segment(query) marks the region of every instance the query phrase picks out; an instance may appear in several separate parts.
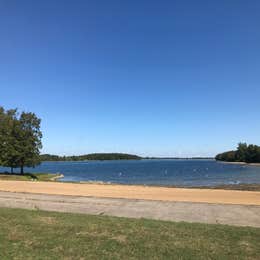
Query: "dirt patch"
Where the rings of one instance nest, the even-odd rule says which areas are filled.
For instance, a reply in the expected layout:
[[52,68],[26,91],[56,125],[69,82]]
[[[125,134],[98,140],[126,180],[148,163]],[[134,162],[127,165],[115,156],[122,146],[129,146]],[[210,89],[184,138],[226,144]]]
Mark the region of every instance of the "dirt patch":
[[8,239],[12,241],[18,241],[23,240],[24,236],[24,234],[22,234],[19,230],[18,232],[17,228],[13,228],[9,234],[8,235]]
[[120,235],[112,237],[112,239],[117,241],[121,243],[125,243],[127,241],[127,237],[124,235]]
[[57,224],[57,222],[56,218],[52,217],[41,216],[37,219],[42,223],[50,225]]

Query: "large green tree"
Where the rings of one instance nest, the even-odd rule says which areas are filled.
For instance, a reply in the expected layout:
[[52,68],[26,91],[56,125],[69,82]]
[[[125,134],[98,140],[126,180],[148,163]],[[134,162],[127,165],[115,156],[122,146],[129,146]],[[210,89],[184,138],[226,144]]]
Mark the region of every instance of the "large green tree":
[[23,112],[20,114],[18,114],[16,109],[6,111],[0,107],[0,165],[13,168],[20,167],[22,175],[24,172],[24,166],[33,167],[40,163],[40,149],[42,148],[41,137],[42,139],[42,134],[40,130],[40,124],[41,120],[33,113],[29,113]]
[[40,149],[42,148],[41,137],[42,139],[42,134],[40,130],[40,126],[41,120],[33,113],[28,113],[22,112],[19,119],[19,130],[17,134],[18,144],[17,150],[19,155],[19,165],[21,170],[21,174],[23,174],[24,167],[34,167],[40,163]]
[[248,145],[247,149],[246,158],[246,162],[249,163],[260,162],[260,148],[259,146],[250,144],[251,145]]
[[0,163],[2,166],[11,167],[11,172],[13,172],[13,168],[14,168],[18,167],[18,163],[19,157],[17,150],[18,142],[17,137],[17,133],[16,135],[19,125],[19,123],[17,119],[17,110],[15,109],[7,110],[6,112],[1,106],[0,111]]
[[236,157],[237,161],[244,162],[246,162],[248,156],[247,154],[248,150],[247,150],[248,148],[247,143],[239,143],[237,148]]

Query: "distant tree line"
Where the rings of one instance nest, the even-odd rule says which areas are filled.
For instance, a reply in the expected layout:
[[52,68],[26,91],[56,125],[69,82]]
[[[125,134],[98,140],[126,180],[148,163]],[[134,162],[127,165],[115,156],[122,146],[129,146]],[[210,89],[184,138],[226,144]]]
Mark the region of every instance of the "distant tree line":
[[0,165],[6,167],[10,167],[12,173],[14,168],[19,168],[22,175],[24,172],[24,167],[33,167],[37,165],[41,162],[40,157],[40,149],[42,148],[41,137],[42,139],[42,134],[40,130],[40,124],[41,120],[33,113],[29,112],[24,112],[18,113],[17,109],[6,110],[2,107],[0,107]]
[[121,153],[94,153],[90,154],[75,156],[62,156],[47,154],[42,154],[40,157],[42,162],[43,161],[75,161],[94,160],[137,160],[142,159],[142,158],[136,155]]
[[256,163],[260,163],[260,146],[254,145],[252,144],[248,145],[245,143],[239,143],[236,151],[229,151],[219,154],[216,156],[216,160],[222,161],[233,162],[237,162]]
[[161,159],[168,160],[199,160],[214,159],[214,157],[143,157],[143,159],[152,160],[163,160]]

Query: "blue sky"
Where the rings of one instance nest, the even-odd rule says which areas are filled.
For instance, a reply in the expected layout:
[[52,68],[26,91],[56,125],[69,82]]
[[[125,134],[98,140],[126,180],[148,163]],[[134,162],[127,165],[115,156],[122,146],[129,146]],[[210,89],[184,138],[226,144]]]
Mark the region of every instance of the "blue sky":
[[240,140],[260,145],[260,1],[229,0],[211,1],[206,0],[152,1],[121,1],[117,0],[83,1],[23,1],[1,0],[0,8],[0,104],[6,108],[17,107],[22,110],[35,112],[42,119],[43,143],[43,152],[68,155],[95,152],[126,152],[152,156],[211,156],[228,149],[233,149]]

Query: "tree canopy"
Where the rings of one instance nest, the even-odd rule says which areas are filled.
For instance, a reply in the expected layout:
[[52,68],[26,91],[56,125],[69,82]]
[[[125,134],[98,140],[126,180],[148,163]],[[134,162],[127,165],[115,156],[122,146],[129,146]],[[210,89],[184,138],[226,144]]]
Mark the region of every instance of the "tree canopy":
[[219,154],[216,156],[216,160],[231,162],[237,162],[256,163],[260,163],[260,146],[254,145],[252,144],[248,145],[245,143],[239,143],[236,151],[230,151]]
[[0,106],[0,165],[7,167],[11,167],[11,169],[20,167],[22,175],[24,167],[33,167],[37,165],[41,162],[40,157],[40,149],[42,148],[41,137],[42,139],[42,134],[40,130],[40,124],[41,120],[33,113],[27,112],[18,113],[17,109],[4,110],[4,108]]

